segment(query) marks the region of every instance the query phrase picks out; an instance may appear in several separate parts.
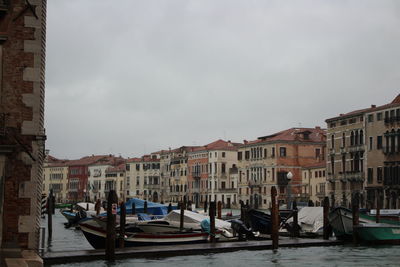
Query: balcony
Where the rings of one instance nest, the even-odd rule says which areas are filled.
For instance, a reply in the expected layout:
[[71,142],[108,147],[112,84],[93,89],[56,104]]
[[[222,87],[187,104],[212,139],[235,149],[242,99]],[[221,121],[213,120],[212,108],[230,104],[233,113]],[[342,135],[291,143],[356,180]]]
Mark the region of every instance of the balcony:
[[384,120],[384,123],[387,124],[392,124],[400,122],[400,116],[394,116],[390,117],[386,117]]
[[200,179],[201,177],[201,176],[200,172],[192,172],[192,177],[195,179]]
[[364,144],[359,144],[357,145],[353,145],[348,148],[348,151],[351,152],[360,152],[358,151],[362,152],[365,151],[365,147]]
[[248,182],[248,185],[250,188],[261,187],[261,180],[255,180],[257,181],[251,180]]
[[223,193],[237,193],[238,191],[238,189],[232,188],[222,188],[218,189],[218,192]]
[[386,155],[388,156],[398,154],[400,154],[400,147],[387,146],[383,146],[382,148],[382,152]]

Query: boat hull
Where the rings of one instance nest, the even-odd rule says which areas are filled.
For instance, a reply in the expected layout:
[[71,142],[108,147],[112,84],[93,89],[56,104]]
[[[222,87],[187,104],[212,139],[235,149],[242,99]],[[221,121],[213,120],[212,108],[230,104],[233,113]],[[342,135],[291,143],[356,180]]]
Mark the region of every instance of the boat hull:
[[333,231],[335,235],[338,239],[348,239],[352,237],[353,229],[353,225],[352,214],[351,210],[342,207],[338,207],[333,210],[333,211],[329,213],[329,222],[332,227]]
[[381,244],[400,244],[400,226],[396,225],[384,224],[377,223],[379,224],[362,224],[355,226],[354,230],[356,234],[360,241],[368,243]]
[[[155,245],[187,244],[196,243],[207,242],[209,235],[208,233],[200,232],[171,232],[169,233],[129,233],[127,237],[124,238],[124,247],[144,246]],[[80,227],[86,238],[92,247],[96,249],[104,249],[106,244],[106,232],[101,227],[97,227],[93,225],[84,223],[80,223]],[[119,241],[117,237],[116,240],[115,247],[119,248]]]

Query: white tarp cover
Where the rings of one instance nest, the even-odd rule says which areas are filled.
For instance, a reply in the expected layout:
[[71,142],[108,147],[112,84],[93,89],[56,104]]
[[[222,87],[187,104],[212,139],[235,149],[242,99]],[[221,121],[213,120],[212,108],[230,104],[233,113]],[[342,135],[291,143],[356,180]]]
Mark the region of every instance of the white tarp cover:
[[[184,213],[184,222],[187,223],[199,223],[199,224],[205,219],[209,219],[209,216],[207,216],[197,213],[191,211],[185,210]],[[168,221],[172,221],[179,222],[180,220],[180,210],[174,210],[164,217],[164,220]],[[231,224],[228,222],[219,219],[215,219],[215,227],[218,229],[231,229]]]
[[[303,207],[298,213],[298,223],[301,228],[302,231],[315,233],[323,227],[323,207]],[[294,218],[290,218],[287,222],[292,222]]]

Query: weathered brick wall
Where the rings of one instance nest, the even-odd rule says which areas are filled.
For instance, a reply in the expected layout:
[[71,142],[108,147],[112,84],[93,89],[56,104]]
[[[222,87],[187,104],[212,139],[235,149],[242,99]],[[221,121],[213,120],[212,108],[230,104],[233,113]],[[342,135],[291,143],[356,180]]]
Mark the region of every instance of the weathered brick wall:
[[44,157],[44,98],[45,46],[46,0],[9,0],[7,12],[3,13],[0,23],[0,33],[5,39],[2,44],[2,61],[3,67],[0,100],[0,113],[6,114],[5,135],[0,137],[0,146],[12,146],[12,151],[7,153],[4,174],[4,186],[2,247],[18,247],[36,249],[38,244],[40,206],[42,179],[42,165]]

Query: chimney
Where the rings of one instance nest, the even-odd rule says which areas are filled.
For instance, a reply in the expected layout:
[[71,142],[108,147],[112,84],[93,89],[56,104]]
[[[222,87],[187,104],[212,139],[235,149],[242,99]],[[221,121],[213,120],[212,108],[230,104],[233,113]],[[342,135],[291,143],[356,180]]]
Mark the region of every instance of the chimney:
[[248,144],[248,141],[247,140],[243,140],[244,144]]
[[376,108],[376,105],[372,104],[371,107],[372,108]]
[[321,130],[321,127],[319,126],[315,126],[315,129],[320,130]]
[[343,116],[345,114],[340,114],[340,116]]

